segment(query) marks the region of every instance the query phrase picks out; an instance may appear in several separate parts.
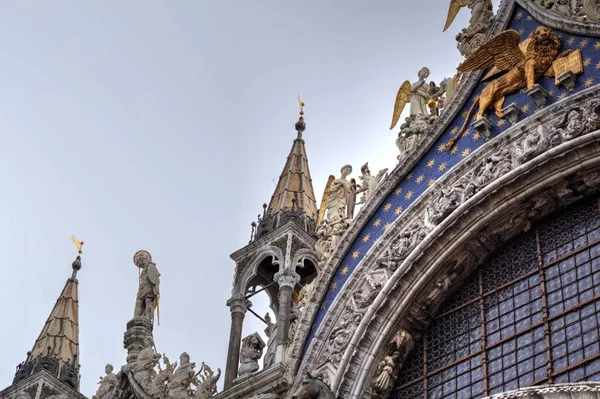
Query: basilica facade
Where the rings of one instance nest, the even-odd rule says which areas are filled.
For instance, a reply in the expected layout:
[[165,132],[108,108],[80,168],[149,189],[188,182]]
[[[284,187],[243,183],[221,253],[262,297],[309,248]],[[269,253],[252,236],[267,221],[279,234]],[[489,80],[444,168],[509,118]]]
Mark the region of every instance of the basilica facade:
[[[223,372],[203,363],[197,370],[186,353],[179,355],[177,365],[154,350],[154,315],[160,296],[160,272],[147,251],[139,251],[133,259],[141,274],[135,314],[125,330],[123,364],[108,367],[94,399],[173,399],[403,398],[600,398],[600,85],[600,5],[594,0],[502,0],[494,14],[490,0],[452,0],[445,29],[459,12],[472,12],[469,24],[457,37],[457,48],[466,58],[454,74],[438,84],[427,81],[429,68],[419,70],[416,82],[406,81],[398,91],[392,118],[393,129],[405,114],[396,143],[400,152],[395,169],[371,172],[367,163],[356,169],[347,164],[330,177],[319,203],[314,192],[303,133],[307,127],[302,108],[295,126],[296,136],[271,200],[253,226],[251,243],[230,255],[236,264],[231,297],[227,303],[231,316],[229,348]],[[79,392],[77,277],[82,259],[73,261],[73,271],[34,346],[17,370],[12,385],[0,392],[0,399],[85,398]],[[251,313],[264,320],[266,340],[258,333],[242,336],[244,319]],[[268,294],[275,317],[256,315],[251,299],[260,292]]]

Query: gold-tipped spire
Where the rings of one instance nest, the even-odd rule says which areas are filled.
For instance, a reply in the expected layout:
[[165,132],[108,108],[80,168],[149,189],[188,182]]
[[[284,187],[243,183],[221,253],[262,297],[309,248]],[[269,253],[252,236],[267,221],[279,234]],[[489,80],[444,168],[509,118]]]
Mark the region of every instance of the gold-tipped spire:
[[[75,278],[77,271],[81,269],[81,259],[79,254],[72,265],[73,269],[73,275],[67,281],[36,341],[25,362],[33,365],[44,362],[55,366],[45,370],[76,390],[79,386],[79,331],[78,282]],[[72,241],[77,247],[80,255],[83,243],[72,237]],[[33,367],[30,371],[35,371],[37,367]]]
[[300,115],[303,116],[304,114],[304,110],[305,103],[301,101],[301,100],[299,93],[297,97],[300,109]]
[[313,232],[315,223],[317,218],[317,209],[313,186],[308,163],[306,151],[302,134],[306,128],[303,116],[305,103],[298,96],[297,98],[300,110],[300,115],[298,120],[295,125],[297,133],[297,138],[294,142],[266,212],[267,219],[273,220],[275,217],[275,221],[272,227],[275,228],[287,222],[286,215],[302,215],[304,221],[303,226],[306,231]]
[[82,248],[84,244],[84,242],[83,241],[79,241],[73,234],[71,237],[71,240],[77,248],[80,255],[82,254]]

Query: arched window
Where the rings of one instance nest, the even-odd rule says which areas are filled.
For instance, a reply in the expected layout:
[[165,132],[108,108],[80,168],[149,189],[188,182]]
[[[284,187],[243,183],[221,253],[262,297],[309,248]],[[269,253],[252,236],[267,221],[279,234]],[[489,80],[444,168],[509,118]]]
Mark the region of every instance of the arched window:
[[391,397],[395,399],[424,398],[477,398],[528,386],[589,380],[600,382],[600,215],[598,198],[589,198],[550,216],[527,232],[520,234],[498,250],[476,270],[467,282],[450,298],[446,301],[403,366]]

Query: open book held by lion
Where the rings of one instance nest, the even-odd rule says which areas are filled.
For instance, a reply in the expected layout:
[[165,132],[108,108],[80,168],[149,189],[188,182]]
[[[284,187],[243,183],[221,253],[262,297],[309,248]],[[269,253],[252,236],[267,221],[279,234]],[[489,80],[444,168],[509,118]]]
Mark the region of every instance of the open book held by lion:
[[491,38],[485,43],[463,63],[457,69],[462,72],[473,71],[493,67],[486,75],[484,80],[502,73],[502,75],[488,83],[483,89],[481,94],[471,107],[459,132],[445,145],[447,149],[452,148],[465,129],[475,106],[480,105],[475,120],[483,119],[486,109],[493,107],[498,118],[504,118],[502,110],[506,96],[525,88],[531,89],[542,76],[550,77],[554,76],[553,63],[555,59],[569,55],[574,50],[568,50],[559,55],[561,44],[560,38],[549,28],[541,26],[533,31],[528,39],[520,43],[521,35],[517,30],[507,30]]

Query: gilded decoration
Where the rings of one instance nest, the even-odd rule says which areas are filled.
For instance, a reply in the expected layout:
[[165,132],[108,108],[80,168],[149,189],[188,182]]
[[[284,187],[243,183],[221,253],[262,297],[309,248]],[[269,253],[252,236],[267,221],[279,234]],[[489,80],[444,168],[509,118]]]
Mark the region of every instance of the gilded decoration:
[[[447,151],[445,144],[456,135],[468,118],[468,112],[477,102],[487,82],[479,81],[471,91],[470,95],[458,109],[454,108],[450,117],[445,116],[437,121],[446,126],[416,164],[405,175],[397,186],[389,188],[388,195],[372,213],[370,218],[362,224],[362,229],[354,235],[354,242],[345,245],[346,251],[342,258],[335,260],[336,267],[315,318],[305,348],[308,347],[333,302],[358,265],[373,246],[396,221],[401,218],[410,206],[434,185],[451,169],[468,158],[486,143],[486,139],[472,127],[468,125],[454,147]],[[600,39],[568,32],[553,28],[549,30],[560,39],[561,44],[557,54],[562,54],[568,50],[581,54],[583,72],[577,76],[572,89],[564,87],[556,87],[554,77],[541,77],[537,82],[540,88],[548,93],[546,108],[575,94],[596,85],[600,77]],[[512,7],[509,17],[504,17],[508,22],[496,32],[500,32],[511,29],[527,39],[537,28],[549,29],[516,1],[509,1],[507,7]],[[537,114],[542,107],[537,106],[535,99],[524,88],[506,96],[504,104],[518,110],[518,122],[526,120]],[[501,118],[493,113],[487,118],[490,123],[490,139],[502,134],[512,125],[508,118]],[[572,126],[576,125],[577,117],[574,113],[571,117]],[[506,13],[507,9],[501,9],[499,13]],[[465,81],[472,81],[468,74]],[[440,126],[433,126],[429,129],[440,128]],[[468,90],[461,86],[460,90]]]

